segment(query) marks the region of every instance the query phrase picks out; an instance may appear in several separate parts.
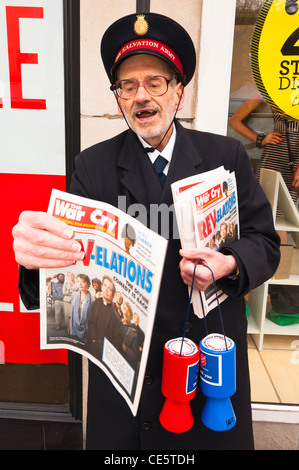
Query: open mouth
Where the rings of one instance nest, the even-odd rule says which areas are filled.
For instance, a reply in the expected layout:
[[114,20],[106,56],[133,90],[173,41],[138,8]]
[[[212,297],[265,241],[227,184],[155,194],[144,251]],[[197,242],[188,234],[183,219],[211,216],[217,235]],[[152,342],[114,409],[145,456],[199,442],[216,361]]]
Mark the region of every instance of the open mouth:
[[137,112],[136,113],[136,117],[140,120],[145,120],[153,118],[157,113],[157,111],[155,110],[143,109],[145,110],[141,110]]

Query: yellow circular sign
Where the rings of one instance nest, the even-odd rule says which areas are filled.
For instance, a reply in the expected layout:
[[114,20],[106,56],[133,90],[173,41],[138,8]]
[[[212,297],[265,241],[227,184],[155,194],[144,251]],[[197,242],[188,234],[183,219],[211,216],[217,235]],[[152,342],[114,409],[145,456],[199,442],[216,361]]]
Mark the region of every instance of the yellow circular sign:
[[253,75],[257,86],[264,99],[274,108],[279,112],[292,118],[299,119],[299,1],[289,0],[267,0],[263,6],[258,18],[253,35],[251,47],[251,63]]

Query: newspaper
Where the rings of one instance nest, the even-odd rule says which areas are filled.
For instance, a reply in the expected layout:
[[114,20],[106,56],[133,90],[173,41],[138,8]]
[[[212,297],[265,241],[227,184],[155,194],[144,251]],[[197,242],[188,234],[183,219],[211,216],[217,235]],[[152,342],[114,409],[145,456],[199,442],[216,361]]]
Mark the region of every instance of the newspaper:
[[164,263],[167,246],[167,241],[127,214],[108,204],[76,196],[53,189],[48,209],[48,213],[62,220],[72,227],[75,233],[74,238],[80,242],[85,253],[85,259],[66,268],[40,269],[41,331],[41,349],[66,348],[76,352],[88,358],[105,372],[115,387],[126,401],[133,414],[136,415],[140,398],[151,338]]
[[[234,172],[227,171],[222,166],[215,170],[189,177],[172,184],[172,191],[176,216],[181,243],[183,249],[191,249],[207,247],[218,251],[233,241],[239,238],[239,219],[237,190]],[[192,301],[194,313],[200,318],[206,316],[210,311],[227,298],[226,294],[220,289],[216,282],[217,290],[212,283],[204,292],[192,291]]]

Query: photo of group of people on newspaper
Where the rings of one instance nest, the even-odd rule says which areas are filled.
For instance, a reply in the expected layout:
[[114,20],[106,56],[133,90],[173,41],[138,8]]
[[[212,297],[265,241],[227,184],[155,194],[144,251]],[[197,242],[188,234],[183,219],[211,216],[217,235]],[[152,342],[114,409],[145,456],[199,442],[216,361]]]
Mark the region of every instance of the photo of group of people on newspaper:
[[227,245],[238,238],[238,228],[235,219],[232,223],[222,222],[220,226],[220,229],[214,234],[213,235],[210,240],[206,245],[206,247],[208,247],[217,251],[218,251],[225,245]]
[[140,319],[138,313],[134,312],[131,303],[125,300],[121,290],[116,290],[116,285],[112,278],[105,274],[101,280],[97,278],[90,279],[87,274],[81,273],[76,275],[70,270],[67,274],[59,273],[46,279],[47,289],[48,331],[48,340],[52,342],[69,341],[91,353],[95,358],[102,359],[104,339],[106,337],[136,371],[140,361],[144,338],[144,333],[140,326]]

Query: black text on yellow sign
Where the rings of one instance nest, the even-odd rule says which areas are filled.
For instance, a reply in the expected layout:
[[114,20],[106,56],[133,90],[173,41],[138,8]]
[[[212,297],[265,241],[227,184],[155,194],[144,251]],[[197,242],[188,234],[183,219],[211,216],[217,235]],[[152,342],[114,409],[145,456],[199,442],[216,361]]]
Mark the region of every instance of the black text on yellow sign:
[[268,0],[264,4],[259,15],[255,28],[252,40],[251,51],[251,62],[254,78],[257,86],[264,99],[276,110],[292,118],[299,119],[299,1],[289,0]]

